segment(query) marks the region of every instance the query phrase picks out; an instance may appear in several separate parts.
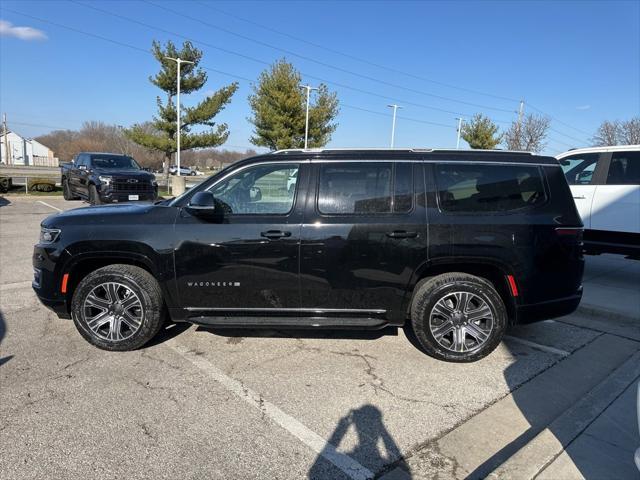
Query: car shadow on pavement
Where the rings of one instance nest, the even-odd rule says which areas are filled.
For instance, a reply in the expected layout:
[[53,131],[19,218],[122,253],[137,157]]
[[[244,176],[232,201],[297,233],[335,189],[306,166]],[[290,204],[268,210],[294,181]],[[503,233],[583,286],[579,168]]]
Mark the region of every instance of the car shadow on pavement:
[[[3,340],[6,334],[6,325],[2,311],[0,311],[0,345],[2,344],[2,340]],[[13,355],[11,355],[4,357],[0,356],[0,366],[7,362],[13,358]]]
[[147,348],[161,344],[181,334],[190,328],[192,324],[185,322],[167,322],[161,329],[159,333],[149,342],[143,348]]
[[[308,474],[309,480],[366,478],[370,473],[374,473],[382,467],[391,464],[402,456],[400,449],[384,424],[382,411],[374,405],[367,404],[355,409],[351,410],[339,420],[325,447],[317,457]],[[343,468],[352,474],[348,475],[326,459],[335,458],[336,452],[350,428],[354,429],[357,436],[357,444],[347,451],[341,452],[348,461],[353,460],[358,463],[343,463]],[[409,480],[411,476],[407,467],[403,480]],[[366,466],[376,466],[369,470]]]
[[208,332],[220,336],[239,339],[244,337],[259,338],[296,338],[344,340],[376,340],[384,336],[398,336],[398,327],[387,327],[377,330],[333,330],[329,329],[325,330],[280,328],[242,328],[198,326],[196,331],[201,332]]
[[0,207],[6,206],[11,204],[11,202],[9,200],[2,196],[0,196]]

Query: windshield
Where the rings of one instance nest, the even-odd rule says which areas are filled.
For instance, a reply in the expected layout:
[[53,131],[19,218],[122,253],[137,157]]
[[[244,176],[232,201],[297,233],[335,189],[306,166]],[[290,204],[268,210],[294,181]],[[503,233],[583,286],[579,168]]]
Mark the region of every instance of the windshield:
[[141,169],[133,158],[127,156],[117,155],[105,155],[95,156],[91,155],[91,164],[94,168],[105,169]]

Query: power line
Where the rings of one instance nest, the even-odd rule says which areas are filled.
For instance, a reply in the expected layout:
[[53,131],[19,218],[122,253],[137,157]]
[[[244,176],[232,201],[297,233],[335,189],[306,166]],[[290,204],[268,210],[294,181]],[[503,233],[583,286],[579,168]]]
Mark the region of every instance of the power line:
[[199,1],[195,1],[200,5],[228,16],[263,29],[329,52],[335,54],[378,68],[426,82],[470,93],[518,103],[517,99],[480,91],[443,82],[431,79],[398,69],[376,63],[357,56],[345,53],[305,39],[273,28],[268,26],[225,11],[206,3]]
[[[206,21],[167,7],[163,5],[159,5],[148,0],[139,0],[147,4],[179,16],[202,24],[209,27],[243,39],[265,47],[270,48],[301,59],[329,68],[374,82],[413,93],[451,102],[472,106],[486,110],[491,110],[511,113],[512,110],[474,103],[434,94],[407,87],[389,82],[367,75],[347,69],[303,55],[239,33],[233,31],[210,23]],[[102,10],[95,7],[89,7],[98,10]]]
[[[117,13],[104,10],[91,6],[76,2],[73,0],[68,0],[79,5],[99,11],[105,14],[113,16],[136,24],[190,41],[199,44],[264,65],[271,66],[270,62],[260,59],[199,40],[146,23]],[[389,101],[395,101],[420,108],[438,111],[445,113],[470,117],[471,114],[459,112],[423,104],[374,92],[331,80],[301,72],[305,76],[319,81],[328,84],[376,97]],[[237,78],[240,78],[252,82],[253,80],[247,78],[213,69],[202,65],[203,68]],[[24,14],[23,15],[59,26],[65,26]],[[12,11],[15,13],[22,14],[21,12]],[[140,50],[147,51],[136,47],[134,47]],[[75,32],[80,30],[73,29]]]
[[553,117],[542,110],[529,103],[527,103],[528,106],[533,109],[547,116],[552,120],[557,122],[578,132],[582,133],[586,135],[592,135],[592,134],[571,125],[558,119]]
[[[19,15],[51,25],[114,44],[147,54],[151,53],[150,50],[142,48],[123,42],[119,41],[100,35],[46,19],[4,7],[4,10]],[[356,91],[388,100],[397,101],[410,105],[422,108],[433,109],[466,117],[471,115],[428,106],[368,91],[337,82],[329,81],[319,77],[308,75],[306,76],[344,88]],[[211,68],[201,64],[201,68],[230,77],[252,82],[252,79],[235,74]],[[456,128],[450,125],[407,117],[397,117],[409,121],[449,128]],[[356,106],[341,103],[343,107],[356,109],[370,114],[389,116],[383,113]],[[136,20],[128,19],[133,22],[143,24],[149,28],[162,30],[167,33],[189,39],[185,36],[147,25]],[[268,65],[269,63],[258,59],[240,54],[236,52],[229,52],[234,54],[243,56],[251,60]],[[27,126],[39,126],[47,128],[59,128],[46,125],[31,124]],[[512,121],[502,120],[493,120],[497,123],[510,124]],[[224,51],[221,47],[210,45],[203,42],[196,42]],[[569,146],[573,145],[550,138],[550,140]],[[567,136],[563,132],[557,132],[562,135]]]

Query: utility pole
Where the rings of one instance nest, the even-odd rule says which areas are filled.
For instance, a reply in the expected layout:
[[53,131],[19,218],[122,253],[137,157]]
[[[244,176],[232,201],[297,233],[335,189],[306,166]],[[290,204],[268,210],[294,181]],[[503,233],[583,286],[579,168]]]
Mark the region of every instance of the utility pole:
[[520,102],[518,114],[518,124],[521,125],[524,112],[524,100],[521,100]]
[[180,153],[181,125],[180,102],[181,69],[181,64],[185,63],[188,64],[194,64],[194,62],[190,61],[183,60],[179,58],[165,57],[165,58],[176,62],[177,66],[177,89],[176,102],[177,124],[177,130],[176,134],[177,144],[176,157],[177,175],[180,176],[180,169],[181,165],[180,160]]
[[395,133],[396,117],[397,110],[403,108],[403,107],[396,104],[389,104],[388,107],[393,108],[393,114],[392,125],[391,138],[390,147],[393,148],[394,146]]
[[6,113],[4,113],[3,116],[3,133],[4,139],[5,159],[5,163],[8,167],[9,163],[9,150],[8,146],[7,129]]
[[300,88],[306,89],[306,111],[305,128],[305,132],[304,149],[308,149],[308,139],[309,119],[309,114],[310,94],[311,90],[318,90],[318,88],[312,87],[309,85],[300,85]]
[[461,132],[462,124],[463,120],[462,117],[456,117],[457,121],[458,119],[457,136],[456,149],[459,149],[460,140],[461,136]]

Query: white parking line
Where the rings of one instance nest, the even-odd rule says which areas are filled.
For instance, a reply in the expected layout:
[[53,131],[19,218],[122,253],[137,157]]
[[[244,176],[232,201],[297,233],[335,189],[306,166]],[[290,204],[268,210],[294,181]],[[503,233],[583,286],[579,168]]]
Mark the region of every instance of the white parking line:
[[336,447],[328,443],[321,437],[294,418],[287,414],[271,403],[263,399],[261,395],[248,388],[240,382],[228,376],[211,363],[202,357],[189,352],[189,349],[178,344],[173,340],[164,343],[212,378],[217,382],[269,418],[338,468],[353,480],[365,480],[374,478],[374,473],[349,456],[338,451]]
[[534,342],[517,337],[507,335],[504,338],[529,346],[533,348],[555,354],[563,356],[569,356],[570,352],[553,347],[536,343]]
[[61,212],[63,210],[59,208],[49,204],[43,201],[38,200],[38,203],[42,204],[57,211]]

